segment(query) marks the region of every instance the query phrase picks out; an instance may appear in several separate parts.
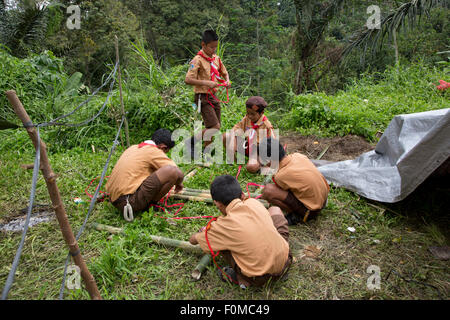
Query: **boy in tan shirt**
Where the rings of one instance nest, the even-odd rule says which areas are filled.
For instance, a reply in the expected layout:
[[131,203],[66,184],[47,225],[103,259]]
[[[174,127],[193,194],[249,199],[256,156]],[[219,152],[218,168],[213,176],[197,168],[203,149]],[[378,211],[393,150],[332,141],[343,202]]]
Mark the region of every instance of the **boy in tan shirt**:
[[[219,56],[215,55],[218,44],[218,37],[214,30],[205,30],[202,35],[202,40],[201,44],[202,48],[192,60],[188,71],[185,78],[185,83],[194,87],[194,103],[199,107],[205,127],[202,132],[202,137],[207,129],[220,129],[221,119],[221,107],[220,102],[216,100],[213,96],[217,90],[219,84],[225,85],[226,87],[230,87],[230,79],[227,71]],[[209,145],[212,141],[205,141],[205,146]],[[195,138],[200,140],[200,137]]]
[[[252,96],[246,100],[246,116],[232,128],[232,132],[223,133],[223,143],[227,148],[231,149],[235,152],[243,151],[249,158],[246,168],[250,173],[256,173],[260,170],[261,166],[257,158],[257,146],[263,138],[271,137],[275,138],[273,127],[268,118],[264,115],[264,111],[267,106],[267,102],[260,96]],[[243,139],[237,139],[236,134],[240,133],[246,137],[242,147],[237,145]]]
[[289,232],[287,222],[279,208],[273,206],[267,210],[257,199],[249,199],[245,200],[239,183],[233,176],[225,175],[216,177],[211,186],[211,195],[214,203],[222,214],[204,230],[191,236],[189,240],[191,244],[199,244],[203,251],[209,253],[213,250],[215,254],[218,250],[232,267],[225,267],[224,271],[234,282],[242,287],[255,286],[261,286],[271,279],[274,281],[280,278],[288,269],[292,261],[288,241]]
[[[278,206],[287,213],[286,217],[290,225],[294,225],[301,221],[306,222],[308,219],[315,218],[326,204],[328,195],[330,189],[326,180],[320,172],[306,156],[299,153],[287,155],[278,140],[269,138],[263,140],[258,147],[265,147],[267,151],[267,157],[272,161],[278,161],[278,169],[272,178],[275,184],[268,184],[263,188],[262,198],[266,200],[273,205]],[[272,159],[275,155],[272,148],[278,148],[278,159]]]
[[133,212],[139,212],[147,210],[151,204],[154,204],[166,195],[175,184],[175,192],[181,191],[183,187],[182,181],[184,176],[182,172],[172,160],[168,158],[166,153],[175,145],[171,138],[171,132],[166,129],[158,129],[152,136],[152,140],[148,140],[138,145],[134,145],[125,150],[114,167],[105,187],[110,194],[110,200],[115,207],[121,211],[128,203],[131,205]]

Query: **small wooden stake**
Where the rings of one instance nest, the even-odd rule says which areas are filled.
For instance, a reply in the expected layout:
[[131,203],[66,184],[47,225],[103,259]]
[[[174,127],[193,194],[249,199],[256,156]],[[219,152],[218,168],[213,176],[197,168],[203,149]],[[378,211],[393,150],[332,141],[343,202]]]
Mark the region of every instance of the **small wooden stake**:
[[[125,115],[125,112],[123,99],[122,86],[121,72],[120,63],[119,63],[118,68],[118,80],[120,96],[121,108],[122,116]],[[127,119],[125,117],[124,126],[126,138],[127,148],[131,147],[130,146],[129,132]],[[119,62],[119,51],[118,42],[118,38],[119,37],[115,36],[115,41],[116,59],[116,63]]]

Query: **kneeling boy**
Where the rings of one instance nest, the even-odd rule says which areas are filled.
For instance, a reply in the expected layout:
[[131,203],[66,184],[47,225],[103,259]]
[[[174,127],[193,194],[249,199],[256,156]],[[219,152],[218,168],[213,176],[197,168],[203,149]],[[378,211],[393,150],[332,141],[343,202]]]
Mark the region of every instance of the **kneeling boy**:
[[220,251],[222,255],[231,266],[223,269],[231,279],[242,287],[255,286],[261,286],[271,279],[274,281],[279,279],[288,269],[292,261],[288,241],[289,232],[287,222],[279,208],[273,206],[268,210],[256,199],[243,200],[244,196],[238,181],[230,175],[223,175],[215,178],[211,185],[211,196],[222,215],[214,221],[204,230],[191,236],[190,244],[199,244],[204,252],[211,253],[210,248],[215,252]]
[[[271,138],[262,140],[260,147],[265,147],[267,151],[267,156],[273,161],[278,161],[278,169],[272,178],[275,184],[267,184],[264,189],[261,197],[273,205],[278,206],[287,213],[286,217],[290,225],[294,225],[301,221],[305,222],[311,218],[315,218],[326,204],[328,195],[330,189],[326,180],[320,172],[306,156],[299,153],[295,153],[287,155],[278,140],[272,140]],[[273,148],[278,148],[278,158],[272,160]]]
[[[264,114],[264,111],[267,106],[267,102],[260,96],[251,96],[246,102],[246,116],[232,128],[232,132],[223,133],[223,142],[225,146],[232,148],[234,152],[242,150],[249,159],[245,169],[251,173],[256,173],[260,170],[261,166],[257,158],[257,146],[263,138],[271,137],[275,138],[275,136],[272,124]],[[235,135],[239,130],[247,136],[244,143],[244,148],[240,148],[236,145],[238,140]],[[234,139],[230,143],[230,139]],[[255,152],[251,151],[254,149]]]

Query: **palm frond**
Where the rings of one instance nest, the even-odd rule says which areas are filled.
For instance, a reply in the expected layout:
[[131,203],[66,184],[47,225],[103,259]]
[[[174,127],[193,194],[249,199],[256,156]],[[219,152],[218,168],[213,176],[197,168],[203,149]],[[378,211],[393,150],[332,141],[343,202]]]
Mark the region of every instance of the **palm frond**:
[[357,48],[363,48],[364,56],[369,48],[373,55],[381,49],[386,35],[392,36],[393,33],[405,27],[407,22],[409,27],[412,28],[416,25],[418,18],[420,23],[421,16],[427,15],[428,16],[431,9],[441,5],[446,1],[438,0],[413,0],[403,4],[393,12],[381,20],[379,29],[372,29],[366,28],[350,38],[350,44],[346,46],[343,52],[343,57],[346,57],[353,50]]

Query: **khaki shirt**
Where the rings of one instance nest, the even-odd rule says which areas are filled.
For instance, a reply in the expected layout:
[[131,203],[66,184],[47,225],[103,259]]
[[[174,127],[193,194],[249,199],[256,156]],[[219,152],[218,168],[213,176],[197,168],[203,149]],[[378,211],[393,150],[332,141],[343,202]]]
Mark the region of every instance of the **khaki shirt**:
[[[243,201],[239,199],[234,199],[226,208],[227,215],[218,217],[217,220],[210,224],[210,228],[207,232],[209,242],[214,252],[225,250],[229,250],[237,264],[241,269],[243,274],[249,277],[280,273],[282,270],[288,258],[289,250],[289,245],[285,239],[280,235],[274,225],[269,212],[258,200],[250,199]],[[205,231],[199,233],[195,236],[200,246],[204,252],[210,253],[205,237]]]
[[[256,125],[259,125],[259,128],[255,130],[256,132],[257,143],[259,144],[264,137],[270,137],[275,138],[275,136],[271,122],[270,122],[267,117],[263,122],[264,117],[264,113],[256,123]],[[248,116],[246,115],[242,120],[233,127],[233,130],[238,130],[240,129],[249,136],[249,135],[254,134],[248,130],[253,130],[252,127],[252,123]]]
[[[211,68],[210,62],[205,59],[199,55],[196,55],[189,64],[189,69],[185,77],[201,80],[211,80],[210,68]],[[218,56],[214,54],[213,56],[214,60],[214,64],[215,64],[221,76],[225,81],[228,73],[223,63]],[[208,93],[209,87],[205,86],[194,86],[194,93]]]
[[322,208],[328,196],[328,193],[330,189],[326,180],[320,172],[306,156],[299,153],[293,153],[295,154],[288,155],[280,162],[278,171],[273,177],[277,185],[284,190],[288,190],[292,192],[298,200],[299,200],[310,210],[318,210]]
[[148,145],[138,148],[138,145],[132,145],[122,154],[114,167],[105,187],[110,194],[110,200],[113,202],[123,195],[133,194],[147,177],[160,168],[167,165],[177,166],[163,151],[154,146]]

